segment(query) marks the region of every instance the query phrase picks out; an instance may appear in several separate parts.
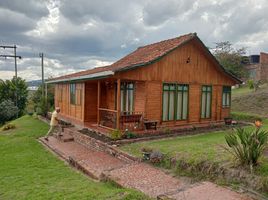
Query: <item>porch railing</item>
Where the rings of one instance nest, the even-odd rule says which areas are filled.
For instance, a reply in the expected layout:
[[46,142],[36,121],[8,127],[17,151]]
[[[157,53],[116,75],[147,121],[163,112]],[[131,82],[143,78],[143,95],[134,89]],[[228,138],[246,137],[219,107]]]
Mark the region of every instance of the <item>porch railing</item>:
[[99,122],[101,126],[111,129],[116,129],[117,117],[117,110],[108,109],[104,108],[100,108],[98,109],[99,111]]
[[[142,112],[138,112],[132,111],[130,112],[122,112],[120,113],[119,124],[119,129],[124,130],[126,129],[131,130],[139,130],[143,128],[143,114]],[[108,109],[104,108],[99,108],[99,125],[109,129],[117,129],[117,110]]]

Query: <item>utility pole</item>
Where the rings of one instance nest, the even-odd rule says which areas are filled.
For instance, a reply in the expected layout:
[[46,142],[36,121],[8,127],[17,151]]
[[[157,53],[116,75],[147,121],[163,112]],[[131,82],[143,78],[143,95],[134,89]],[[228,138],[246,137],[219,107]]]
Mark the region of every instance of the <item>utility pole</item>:
[[[4,57],[5,59],[9,57],[14,58],[15,62],[15,88],[16,86],[15,90],[16,88],[15,95],[15,105],[18,106],[18,98],[17,83],[17,58],[21,59],[22,58],[21,56],[17,56],[17,52],[16,51],[17,47],[16,45],[12,46],[8,45],[0,45],[0,48],[7,49],[13,49],[14,51],[14,55],[7,55],[9,54],[0,55],[0,57]],[[18,118],[18,114],[17,112],[17,116]]]
[[0,55],[0,57],[8,58],[9,57],[14,58],[15,62],[15,75],[17,81],[17,58],[21,59],[22,58],[21,56],[17,56],[17,52],[16,51],[17,47],[16,45],[12,46],[8,45],[0,45],[0,48],[7,49],[14,49],[14,55],[9,55],[3,54],[5,55]]
[[45,87],[44,80],[44,54],[43,53],[39,53],[39,57],[41,58],[41,65],[42,79],[42,96],[44,99],[44,85]]

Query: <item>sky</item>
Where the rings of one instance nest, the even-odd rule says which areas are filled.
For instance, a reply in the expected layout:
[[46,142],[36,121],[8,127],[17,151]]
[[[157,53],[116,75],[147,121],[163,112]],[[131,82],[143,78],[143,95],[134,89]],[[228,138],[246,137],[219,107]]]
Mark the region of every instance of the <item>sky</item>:
[[[45,79],[100,66],[109,65],[140,46],[189,33],[194,31],[207,46],[213,48],[217,42],[230,41],[236,48],[247,47],[247,54],[257,54],[261,52],[268,52],[268,0],[263,0],[60,0],[0,0],[0,45],[17,45],[17,55],[23,56],[18,62],[18,75],[28,81],[41,79],[41,70],[39,53],[44,52]],[[6,59],[0,57],[0,79],[11,79],[14,75],[14,59],[10,58]],[[13,54],[12,50],[0,49],[0,54]]]

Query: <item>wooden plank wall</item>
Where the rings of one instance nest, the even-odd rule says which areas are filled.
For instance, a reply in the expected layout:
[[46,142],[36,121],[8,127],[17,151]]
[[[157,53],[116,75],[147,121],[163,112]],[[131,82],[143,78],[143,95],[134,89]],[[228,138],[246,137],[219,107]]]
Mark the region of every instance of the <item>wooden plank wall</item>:
[[[84,120],[84,88],[84,83],[76,83],[76,88],[77,94],[79,90],[79,92],[81,95],[81,101],[79,105],[74,105],[70,104],[70,84],[66,83],[64,84],[57,84],[55,87],[55,105],[61,108],[61,112],[60,115],[64,118],[74,120],[79,122],[83,122]],[[79,98],[78,96],[75,98]],[[60,100],[61,98],[61,102]]]
[[96,122],[97,120],[97,86],[97,82],[94,82],[90,83],[86,82],[85,85],[85,109],[84,114],[85,112],[85,119],[84,117],[85,122]]

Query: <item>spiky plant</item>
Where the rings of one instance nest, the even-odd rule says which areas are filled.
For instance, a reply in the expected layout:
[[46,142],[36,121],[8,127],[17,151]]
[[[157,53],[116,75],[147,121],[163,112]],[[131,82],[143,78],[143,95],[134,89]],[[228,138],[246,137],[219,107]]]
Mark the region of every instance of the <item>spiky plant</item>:
[[252,172],[254,165],[255,167],[258,163],[259,159],[263,152],[268,140],[268,132],[264,130],[261,130],[260,127],[257,127],[253,130],[248,130],[241,128],[235,129],[237,130],[233,133],[225,135],[225,139],[229,148],[225,148],[240,162],[240,164],[245,166],[249,166]]

